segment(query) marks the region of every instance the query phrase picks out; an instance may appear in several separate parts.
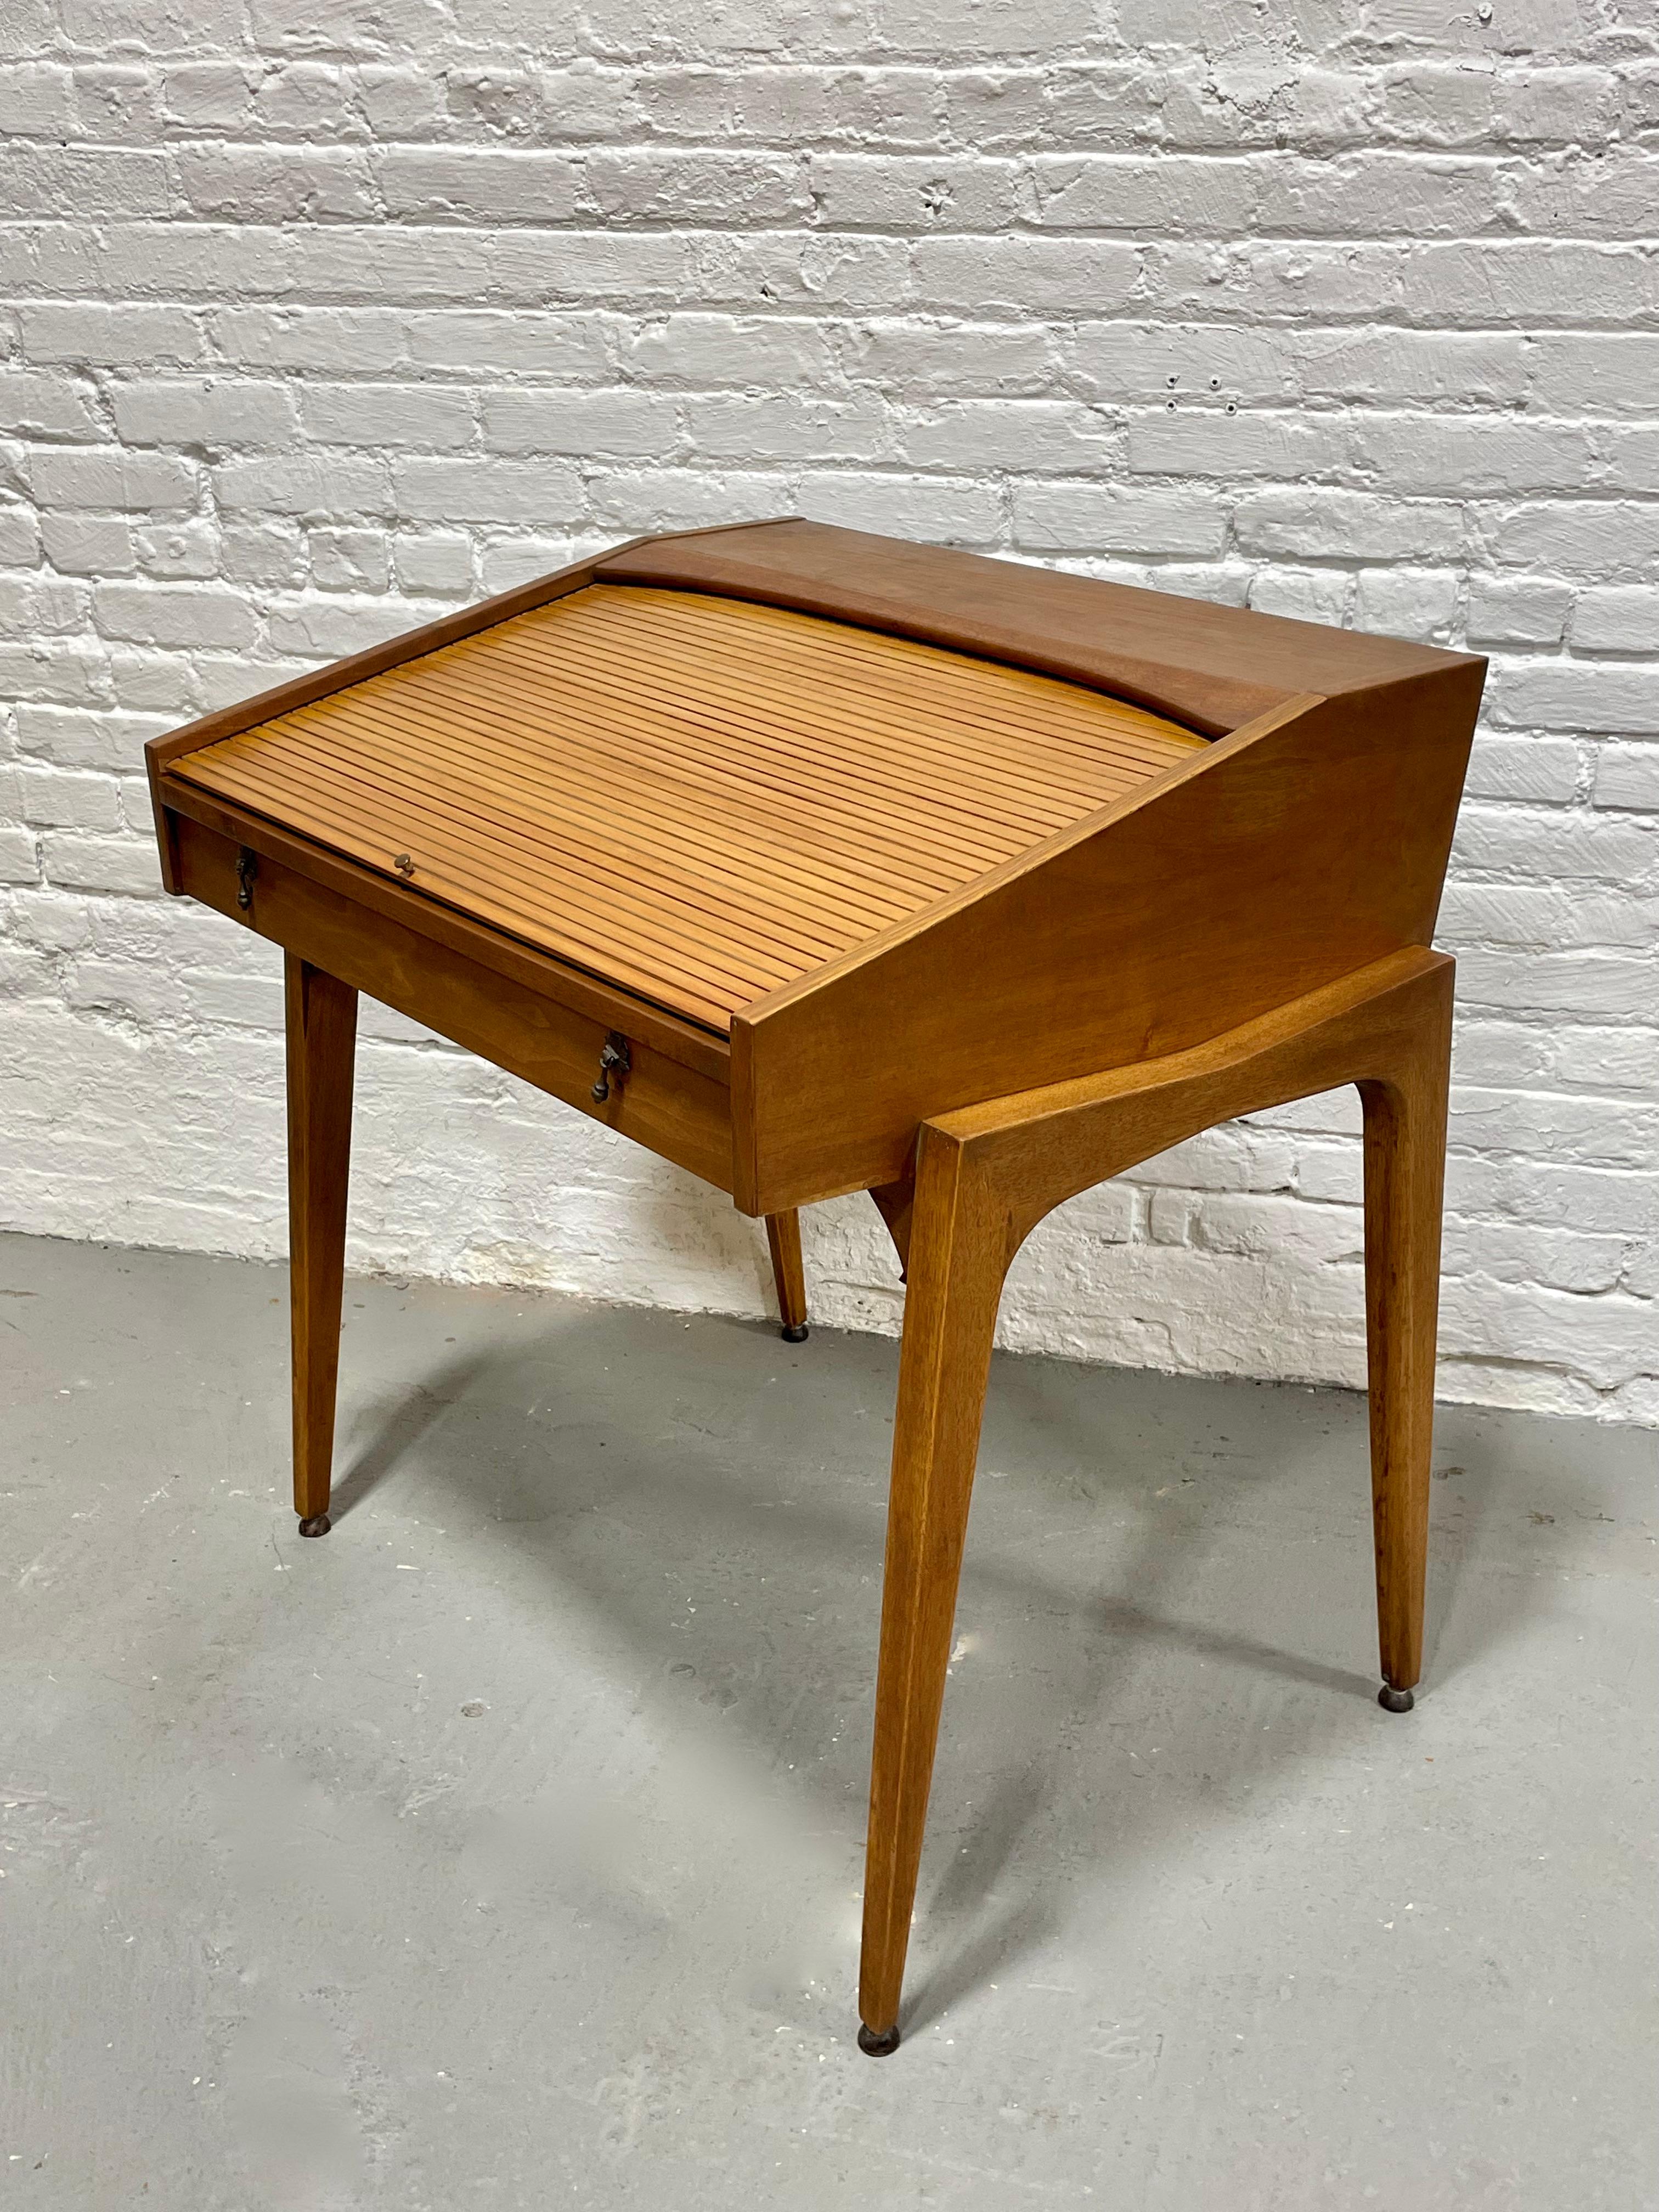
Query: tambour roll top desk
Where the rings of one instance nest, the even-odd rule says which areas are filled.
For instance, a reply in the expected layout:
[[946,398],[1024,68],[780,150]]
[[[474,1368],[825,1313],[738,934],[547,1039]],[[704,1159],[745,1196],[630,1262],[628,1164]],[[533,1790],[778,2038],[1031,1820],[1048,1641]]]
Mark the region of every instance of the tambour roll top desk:
[[712,1182],[768,1224],[787,1334],[805,1334],[797,1208],[836,1194],[870,1190],[908,1269],[878,1678],[860,2010],[866,2051],[891,2051],[992,1338],[1005,1271],[1030,1229],[1062,1200],[1218,1121],[1352,1080],[1364,1102],[1367,1306],[1382,1703],[1406,1710],[1420,1656],[1452,963],[1430,947],[1485,666],[1479,659],[791,520],[635,542],[210,717],[148,748],[164,879],[283,946],[287,973],[295,1504],[307,1534],[326,1531],[341,1295],[356,993],[364,990]]

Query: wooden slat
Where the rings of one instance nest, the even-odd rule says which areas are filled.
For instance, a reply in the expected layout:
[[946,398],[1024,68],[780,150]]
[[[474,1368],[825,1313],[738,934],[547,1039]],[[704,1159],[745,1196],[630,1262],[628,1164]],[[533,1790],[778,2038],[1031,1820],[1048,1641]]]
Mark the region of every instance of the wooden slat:
[[397,665],[177,759],[173,775],[391,875],[396,855],[410,855],[416,889],[698,1022],[725,1031],[734,1012],[889,930],[1161,774],[1204,741],[1146,709],[1043,676],[776,607],[680,591],[596,584]]

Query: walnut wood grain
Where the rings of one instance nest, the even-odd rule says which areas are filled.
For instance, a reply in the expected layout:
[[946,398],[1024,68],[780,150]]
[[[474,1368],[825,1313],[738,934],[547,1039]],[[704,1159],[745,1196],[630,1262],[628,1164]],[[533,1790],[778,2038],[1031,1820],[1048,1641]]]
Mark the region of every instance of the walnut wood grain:
[[292,1368],[293,1493],[306,1534],[322,1534],[327,1526],[342,1311],[357,993],[290,952],[285,960]]
[[1455,658],[1431,648],[1074,576],[1060,572],[794,519],[708,534],[637,541],[598,563],[600,579],[730,594],[848,622],[1039,671],[1138,702],[1211,736],[1224,734],[1304,692],[1337,696],[1417,676]]
[[766,1226],[781,1321],[786,1334],[806,1331],[808,1313],[799,1215],[793,1211],[767,1216]]
[[[729,1091],[725,1083],[662,1051],[635,1028],[576,1010],[558,998],[464,957],[276,860],[262,856],[246,910],[238,907],[237,843],[182,815],[177,823],[182,890],[219,911],[722,1189],[729,1189],[732,1152]],[[605,1042],[614,1030],[630,1039],[630,1072],[599,1103],[591,1096]]]
[[722,1188],[767,1223],[783,1320],[805,1319],[797,1207],[869,1188],[908,1270],[872,1778],[861,1996],[866,2050],[893,2048],[996,1310],[1008,1262],[1033,1224],[1062,1200],[1222,1119],[1352,1080],[1364,1107],[1367,1315],[1378,1625],[1385,1701],[1401,1709],[1420,1670],[1452,963],[1429,950],[1480,687],[1480,660],[792,521],[622,548],[147,747],[165,880],[283,946],[287,958],[296,1503],[315,1526],[326,1509],[344,1233],[354,998],[362,989]]
[[1431,673],[1341,700],[1292,701],[945,902],[743,1012],[732,1026],[737,1199],[744,1211],[766,1212],[891,1182],[902,1172],[920,1122],[990,1096],[1188,1047],[1392,951],[1431,941],[1479,697],[1480,665],[1453,659]]

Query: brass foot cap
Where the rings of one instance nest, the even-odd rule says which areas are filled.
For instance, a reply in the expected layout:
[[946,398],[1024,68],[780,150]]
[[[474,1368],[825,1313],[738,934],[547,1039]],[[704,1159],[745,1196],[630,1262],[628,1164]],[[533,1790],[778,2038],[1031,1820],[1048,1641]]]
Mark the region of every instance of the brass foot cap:
[[331,1523],[327,1511],[300,1519],[299,1534],[302,1538],[319,1538],[329,1533]]
[[1397,1689],[1385,1683],[1378,1692],[1378,1703],[1387,1711],[1395,1713],[1404,1713],[1413,1710],[1414,1701],[1413,1691],[1409,1689]]
[[808,1324],[803,1323],[796,1326],[783,1326],[781,1329],[781,1335],[785,1342],[798,1343],[806,1340],[810,1333]]
[[880,2057],[890,2055],[898,2049],[900,2042],[900,2033],[896,2025],[882,2033],[873,2033],[869,2027],[861,2024],[857,2035],[858,2046],[865,2054],[872,2057]]

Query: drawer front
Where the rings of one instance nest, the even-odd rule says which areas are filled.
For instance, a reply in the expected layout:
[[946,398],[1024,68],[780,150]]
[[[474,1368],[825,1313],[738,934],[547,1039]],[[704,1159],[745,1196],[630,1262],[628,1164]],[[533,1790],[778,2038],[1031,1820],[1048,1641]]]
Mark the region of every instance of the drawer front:
[[592,1097],[610,1030],[605,1024],[507,977],[266,856],[259,856],[250,880],[238,874],[238,842],[179,813],[167,821],[179,889],[355,988],[380,1000],[726,1191],[732,1188],[730,1087],[620,1030],[628,1044],[628,1072],[611,1073],[604,1101]]

